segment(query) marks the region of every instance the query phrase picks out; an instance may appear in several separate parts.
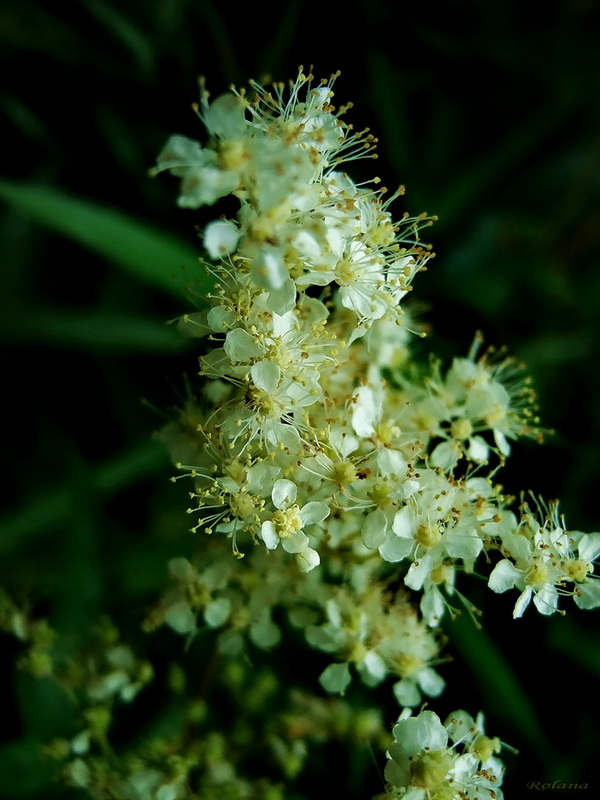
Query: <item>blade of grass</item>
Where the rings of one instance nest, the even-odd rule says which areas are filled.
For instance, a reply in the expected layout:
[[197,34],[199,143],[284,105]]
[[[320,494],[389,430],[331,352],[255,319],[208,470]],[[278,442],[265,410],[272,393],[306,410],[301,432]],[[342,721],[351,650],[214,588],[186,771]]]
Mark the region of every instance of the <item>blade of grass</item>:
[[93,311],[85,312],[34,307],[21,309],[6,319],[0,332],[0,339],[23,342],[43,342],[54,346],[80,348],[87,350],[108,350],[122,352],[142,351],[159,352],[174,352],[182,343],[182,337],[173,329],[162,323],[136,316]]
[[471,670],[474,678],[486,700],[486,707],[498,717],[510,723],[536,751],[543,758],[547,758],[552,748],[538,720],[533,706],[510,664],[501,651],[483,629],[477,629],[470,619],[462,614],[447,625],[447,632]]
[[399,175],[406,173],[408,162],[412,153],[412,143],[409,130],[409,115],[406,111],[408,86],[406,77],[402,81],[397,79],[396,70],[391,62],[380,49],[371,48],[368,53],[369,81],[369,95],[374,99],[373,108],[378,116],[378,123],[383,134],[382,138],[390,162]]
[[467,213],[468,209],[476,204],[479,197],[504,178],[508,171],[517,167],[533,153],[542,141],[549,137],[551,133],[566,122],[574,106],[568,99],[563,101],[556,101],[546,110],[538,110],[519,124],[515,124],[508,135],[499,141],[497,145],[467,167],[463,167],[460,174],[453,177],[446,190],[440,196],[435,207],[435,213],[439,216],[440,226],[450,226]]
[[270,41],[266,42],[259,52],[258,65],[258,73],[261,77],[265,73],[274,77],[278,76],[282,70],[281,65],[286,53],[290,51],[294,35],[297,29],[303,8],[303,0],[290,0],[281,6],[281,17],[274,36]]
[[166,234],[158,233],[151,227],[126,214],[45,186],[26,184],[19,185],[0,178],[0,197],[12,204],[36,221],[45,225],[57,233],[68,236],[143,281],[180,297],[185,294],[188,287],[192,284],[196,293],[201,296],[208,283],[208,278],[198,266],[198,254],[191,248]]
[[590,636],[590,631],[573,619],[566,620],[560,619],[548,628],[548,645],[553,649],[568,657],[598,677],[600,677],[600,642]]
[[84,4],[92,15],[114,36],[115,40],[120,41],[131,54],[139,66],[142,72],[149,77],[152,75],[154,66],[154,55],[152,47],[146,36],[128,19],[119,11],[110,5],[99,0],[84,0]]
[[[6,553],[21,545],[25,539],[31,540],[51,531],[69,515],[73,504],[73,494],[70,489],[56,486],[54,490],[32,497],[24,508],[14,512],[0,520],[0,553]],[[150,475],[162,464],[166,463],[165,451],[155,442],[144,442],[144,444],[117,456],[99,466],[92,475],[92,487],[99,492],[108,495],[126,487]]]

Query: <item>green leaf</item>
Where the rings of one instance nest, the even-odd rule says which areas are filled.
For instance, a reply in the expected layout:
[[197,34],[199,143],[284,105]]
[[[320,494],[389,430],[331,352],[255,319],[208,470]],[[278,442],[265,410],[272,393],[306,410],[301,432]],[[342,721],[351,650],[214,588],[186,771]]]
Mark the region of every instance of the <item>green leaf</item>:
[[180,297],[192,286],[195,294],[204,295],[209,280],[198,264],[198,254],[191,248],[166,234],[160,233],[148,225],[126,214],[45,186],[24,184],[20,185],[0,179],[0,197],[12,204],[36,221],[45,225],[56,232],[71,238],[143,281]]

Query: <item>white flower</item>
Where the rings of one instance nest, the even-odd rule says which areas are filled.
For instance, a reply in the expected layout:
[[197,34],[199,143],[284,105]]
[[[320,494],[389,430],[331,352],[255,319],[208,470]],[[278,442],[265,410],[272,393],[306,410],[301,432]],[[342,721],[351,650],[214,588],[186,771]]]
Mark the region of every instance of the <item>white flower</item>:
[[[290,553],[302,554],[308,549],[309,543],[308,537],[303,530],[305,526],[321,522],[329,515],[330,509],[324,502],[309,502],[300,507],[295,503],[297,496],[297,486],[292,482],[285,479],[278,479],[273,486],[271,498],[276,510],[269,519],[263,522],[260,534],[268,550],[276,549],[280,542],[284,550]],[[307,566],[315,558],[310,555],[304,555]]]
[[551,536],[550,532],[541,530],[536,533],[532,542],[519,534],[507,534],[503,540],[503,544],[515,560],[516,565],[509,559],[503,559],[496,566],[490,575],[488,585],[494,592],[501,593],[515,587],[522,591],[514,607],[513,617],[518,618],[522,615],[532,599],[538,611],[546,616],[556,612],[558,600],[557,584],[560,579],[560,572],[550,540]]
[[[463,711],[453,712],[444,725],[433,711],[422,711],[417,717],[401,716],[393,731],[394,741],[390,747],[388,755],[390,759],[385,770],[385,778],[394,790],[401,790],[403,798],[413,800],[435,800],[439,798],[465,798],[469,800],[502,800],[501,784],[503,775],[503,765],[493,754],[499,750],[499,742],[485,736],[481,728]],[[478,721],[481,726],[480,715]]]
[[240,237],[240,232],[235,224],[229,221],[223,220],[219,220],[210,223],[205,229],[204,234],[204,245],[209,254],[212,259],[219,259],[235,251]]
[[239,182],[239,176],[234,172],[220,169],[217,165],[217,157],[214,151],[201,148],[199,143],[181,135],[175,135],[170,138],[158,157],[155,172],[169,169],[174,176],[182,178],[179,196],[177,202],[180,207],[194,209],[204,205],[211,205],[218,199],[232,192]]

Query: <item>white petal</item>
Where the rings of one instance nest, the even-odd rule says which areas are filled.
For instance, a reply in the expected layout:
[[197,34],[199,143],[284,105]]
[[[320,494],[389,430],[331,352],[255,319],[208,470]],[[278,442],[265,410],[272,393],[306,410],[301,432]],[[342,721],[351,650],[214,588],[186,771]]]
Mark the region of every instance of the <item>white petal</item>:
[[[385,780],[393,786],[398,788],[407,786],[410,782],[410,775],[407,768],[404,768],[404,758],[402,758],[403,763],[402,768],[395,760],[390,760],[385,764],[384,774]],[[421,789],[422,793],[421,797],[424,797],[425,791]]]
[[579,558],[585,561],[590,562],[594,561],[600,552],[600,533],[593,533],[584,535],[579,543],[578,550]]
[[600,606],[600,580],[595,578],[588,578],[584,583],[577,586],[577,592],[574,597],[575,602],[578,607],[584,609],[591,609]]
[[412,717],[400,721],[393,727],[393,734],[401,750],[408,756],[415,755],[425,748],[432,750],[438,750],[446,747],[448,740],[448,735],[437,714],[431,711],[423,711],[416,717]]
[[362,527],[361,534],[361,538],[366,547],[373,549],[380,547],[384,541],[387,528],[387,521],[385,513],[380,510],[376,510],[367,516]]
[[396,535],[401,538],[413,540],[414,535],[416,528],[416,519],[414,513],[407,505],[395,514],[393,522],[393,530]]
[[272,550],[276,549],[279,543],[279,539],[274,524],[268,520],[262,523],[260,534],[268,550]]
[[283,289],[289,274],[279,251],[274,248],[269,248],[265,246],[259,251],[252,264],[252,277],[257,285],[270,291]]
[[237,328],[228,332],[223,349],[232,362],[248,362],[251,358],[255,358],[261,355],[261,349],[254,337],[241,328]]
[[227,598],[223,597],[214,600],[204,609],[204,618],[208,625],[213,628],[220,627],[228,619],[231,609],[231,603]]
[[309,259],[314,262],[321,258],[321,247],[317,239],[310,232],[301,229],[294,237],[292,241],[293,246],[299,253],[302,256]]
[[420,608],[423,618],[429,627],[437,627],[445,612],[446,608],[443,599],[439,590],[435,588],[428,588],[423,595],[420,604]]
[[202,166],[206,163],[205,152],[199,143],[184,136],[176,134],[171,136],[157,158],[157,170],[172,169],[179,167],[196,165]]
[[203,120],[209,132],[224,138],[234,139],[244,135],[246,128],[244,113],[244,103],[241,98],[231,93],[226,93],[215,99],[203,116]]
[[289,312],[295,307],[296,299],[296,287],[295,282],[289,276],[284,276],[282,285],[277,289],[273,289],[268,292],[265,302],[266,306],[277,315],[283,315]]
[[[209,316],[209,312],[205,311],[194,312],[181,316],[177,323],[177,331],[187,337],[202,337],[211,332],[211,330],[215,330],[210,323]],[[223,327],[218,330],[222,331]]]
[[412,563],[404,579],[405,585],[414,590],[417,591],[421,590],[425,580],[430,573],[433,567],[432,558],[429,553]]
[[552,615],[557,609],[558,599],[558,595],[556,587],[552,585],[545,585],[534,595],[533,600],[534,604],[539,612],[544,615]]
[[459,460],[461,453],[460,445],[454,441],[449,441],[438,444],[434,449],[430,458],[430,463],[433,468],[438,467],[444,470],[452,469]]
[[407,557],[412,551],[414,544],[412,540],[406,539],[402,539],[388,531],[384,542],[379,548],[379,552],[382,558],[386,561],[393,563],[400,561]]
[[410,497],[421,488],[421,484],[416,480],[412,479],[404,482],[402,486],[402,494],[404,500]]
[[365,656],[362,663],[364,667],[370,675],[373,678],[377,681],[381,681],[385,676],[387,671],[384,663],[381,657],[376,652],[371,650]]
[[515,605],[513,612],[513,618],[520,618],[523,614],[526,608],[529,604],[533,591],[531,587],[527,586],[525,590],[521,594],[518,599]]
[[489,447],[483,437],[478,436],[474,436],[469,440],[468,455],[472,460],[478,463],[483,463],[488,460],[489,452]]
[[286,552],[296,554],[306,550],[309,540],[307,536],[302,531],[298,531],[291,535],[282,539],[282,547]]
[[339,258],[343,255],[345,247],[345,240],[337,228],[330,227],[327,232],[326,237],[327,243],[333,255],[337,256]]
[[453,558],[459,558],[466,562],[474,560],[481,551],[483,547],[483,542],[477,535],[474,530],[468,530],[457,528],[449,531],[444,538],[444,544],[447,554]]
[[368,437],[374,434],[375,430],[374,425],[378,418],[378,410],[375,395],[372,389],[366,386],[363,386],[359,388],[354,397],[353,411],[352,416],[352,426],[356,434],[361,437]]
[[420,670],[416,676],[416,680],[424,693],[431,697],[436,697],[442,694],[445,687],[445,682],[443,678],[431,668],[427,668]]
[[301,517],[304,525],[308,525],[320,522],[327,518],[330,513],[330,508],[326,503],[313,501],[304,505],[300,512]]
[[421,695],[414,681],[406,679],[404,679],[393,684],[393,692],[399,704],[406,707],[413,707],[419,704],[421,700]]
[[279,628],[272,620],[270,614],[269,609],[264,609],[257,621],[250,626],[249,633],[251,640],[258,646],[265,649],[269,648],[277,644],[282,636]]
[[211,259],[216,260],[221,258],[235,251],[241,234],[238,228],[233,222],[222,220],[217,220],[208,224],[204,232],[204,245]]
[[444,724],[448,732],[450,738],[453,743],[464,741],[472,741],[474,734],[472,729],[476,727],[473,719],[470,714],[463,710],[458,710],[449,714]]
[[197,574],[195,569],[189,561],[182,557],[172,558],[168,563],[168,569],[172,576],[178,581],[182,583],[191,583],[195,579]]
[[295,502],[297,495],[297,487],[292,481],[285,479],[278,479],[274,484],[271,495],[274,505],[279,509],[288,507]]
[[393,478],[398,478],[404,475],[407,470],[407,465],[406,461],[401,453],[391,449],[385,448],[378,454],[377,461],[378,465],[382,473]]
[[349,668],[347,663],[341,664],[330,664],[319,677],[319,681],[325,690],[331,693],[337,693],[342,694],[350,683],[351,679]]
[[295,555],[296,564],[302,572],[308,572],[320,564],[320,557],[317,551],[309,547]]
[[[206,316],[207,327],[208,325],[209,330],[221,333],[234,325],[236,321],[235,313],[231,310],[219,305],[209,310]],[[194,315],[187,315],[188,319]]]
[[174,605],[170,606],[165,616],[165,622],[174,630],[181,635],[193,631],[196,627],[196,615],[187,603],[182,602]]
[[[473,753],[464,753],[456,758],[452,770],[452,775],[459,784],[464,783],[468,784],[473,778],[476,775],[479,764],[478,758]],[[486,794],[489,798],[489,794],[486,790]]]
[[488,587],[498,594],[506,591],[514,586],[521,576],[521,572],[515,568],[513,563],[506,559],[502,559],[496,566],[491,573],[488,582]]
[[499,449],[502,454],[509,457],[511,451],[511,447],[505,436],[502,432],[498,430],[494,430],[494,438]]
[[273,393],[278,386],[281,375],[280,367],[275,362],[264,360],[253,365],[250,370],[252,379],[256,387],[267,393]]
[[332,428],[329,435],[329,439],[332,447],[344,458],[348,456],[358,448],[359,444],[359,440],[354,436],[348,434],[345,430],[338,428]]

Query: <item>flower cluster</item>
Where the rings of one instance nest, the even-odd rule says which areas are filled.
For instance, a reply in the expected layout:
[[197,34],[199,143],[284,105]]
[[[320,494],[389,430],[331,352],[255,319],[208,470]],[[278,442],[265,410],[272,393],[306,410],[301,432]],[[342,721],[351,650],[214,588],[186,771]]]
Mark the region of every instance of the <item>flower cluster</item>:
[[278,83],[270,90],[252,82],[250,93],[234,90],[210,103],[205,91],[198,112],[210,136],[206,147],[179,135],[171,138],[159,156],[157,170],[168,169],[181,180],[179,205],[193,209],[232,194],[239,206],[235,218],[209,222],[203,234],[207,268],[217,281],[206,308],[183,316],[179,326],[190,336],[205,339],[212,346],[199,360],[205,381],[199,397],[162,433],[182,474],[194,479],[190,512],[199,519],[192,530],[229,537],[237,557],[256,547],[288,553],[302,573],[310,571],[335,552],[359,564],[377,553],[381,562],[399,565],[405,586],[422,593],[421,612],[429,626],[437,626],[453,594],[456,569],[471,573],[481,554],[499,550],[503,557],[489,583],[496,592],[514,586],[522,592],[515,611],[518,615],[531,596],[542,613],[555,611],[558,594],[570,594],[588,608],[600,601],[593,569],[596,538],[554,527],[549,518],[536,523],[542,534],[508,510],[509,502],[492,478],[510,452],[510,442],[521,436],[541,438],[533,392],[520,364],[492,350],[482,351],[479,335],[465,358],[456,358],[446,370],[435,359],[425,371],[411,360],[408,342],[413,326],[402,302],[414,277],[433,255],[418,233],[433,220],[424,215],[393,221],[389,200],[378,180],[356,185],[343,169],[345,162],[372,155],[375,141],[368,131],[355,132],[333,105],[332,78],[313,87],[314,78],[301,72],[288,89]]
[[179,135],[168,140],[154,171],[168,170],[181,180],[178,205],[192,210],[233,196],[233,216],[213,220],[203,229],[204,265],[215,284],[202,307],[181,317],[179,327],[186,336],[204,341],[198,393],[160,433],[182,477],[191,480],[192,531],[203,536],[203,550],[194,560],[175,559],[170,566],[174,584],[146,620],[149,630],[163,623],[191,637],[202,627],[217,629],[220,652],[239,657],[249,644],[268,650],[283,638],[283,619],[303,634],[308,645],[332,657],[318,679],[326,691],[343,694],[356,673],[368,687],[390,678],[402,711],[388,755],[386,796],[408,800],[499,799],[503,768],[497,757],[501,743],[484,735],[482,719],[458,710],[443,724],[431,710],[410,716],[424,698],[442,694],[439,622],[457,598],[470,605],[456,587],[457,574],[487,570],[492,591],[518,590],[514,616],[520,616],[530,601],[544,615],[557,611],[559,595],[570,595],[582,609],[600,606],[600,585],[594,571],[600,536],[567,530],[555,504],[514,505],[494,478],[520,436],[542,440],[533,391],[522,366],[501,352],[483,348],[479,333],[467,354],[445,367],[433,357],[425,368],[411,355],[410,340],[419,328],[405,302],[414,278],[434,255],[419,235],[435,219],[424,214],[393,219],[390,205],[404,194],[402,187],[389,195],[378,179],[355,184],[343,165],[373,155],[376,141],[368,130],[356,132],[344,119],[346,108],[332,105],[334,76],[317,84],[301,68],[294,83],[231,91],[211,102],[204,90],[198,113],[209,134],[206,146]]
[[444,725],[433,711],[423,711],[417,716],[402,715],[393,730],[394,741],[389,749],[389,760],[384,771],[389,787],[388,798],[401,797],[405,800],[455,800],[502,800],[503,794],[500,788],[504,770],[502,763],[496,756],[501,746],[500,740],[485,735],[481,713],[474,721],[465,711],[460,710],[450,714]]

